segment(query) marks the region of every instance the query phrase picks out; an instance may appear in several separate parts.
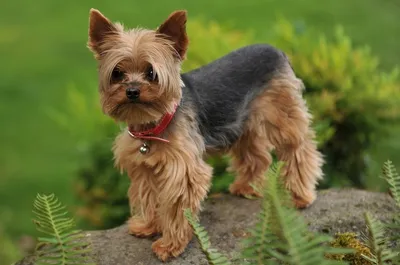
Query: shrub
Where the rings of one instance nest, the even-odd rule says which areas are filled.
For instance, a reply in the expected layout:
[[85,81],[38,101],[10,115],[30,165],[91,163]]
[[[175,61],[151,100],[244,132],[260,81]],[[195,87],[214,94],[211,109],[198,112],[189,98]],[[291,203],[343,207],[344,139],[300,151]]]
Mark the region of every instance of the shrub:
[[400,81],[399,68],[386,72],[379,70],[379,59],[371,53],[369,47],[354,47],[349,37],[345,35],[341,27],[337,27],[332,40],[328,40],[325,35],[316,33],[311,29],[298,32],[292,24],[282,19],[276,24],[271,43],[285,51],[291,61],[296,74],[303,79],[306,86],[306,97],[318,126],[322,122],[328,125],[330,131],[321,148],[326,157],[326,186],[331,186],[334,182],[333,178],[340,179],[342,183],[349,181],[352,186],[364,187],[368,156],[371,145],[378,137],[383,137],[389,128],[382,123],[398,121],[400,93]]
[[125,174],[121,175],[119,171],[113,167],[113,162],[111,148],[111,141],[100,141],[93,144],[88,153],[89,161],[79,169],[75,186],[75,193],[80,202],[78,208],[78,215],[86,221],[81,225],[87,225],[99,228],[111,228],[117,224],[121,224],[128,219],[130,212],[128,205],[127,191],[129,186],[129,178]]
[[[388,131],[382,122],[395,121],[399,110],[400,91],[399,86],[399,72],[395,69],[389,72],[381,71],[378,66],[378,59],[366,48],[353,47],[350,39],[338,27],[332,40],[305,27],[301,32],[286,20],[280,19],[269,34],[261,40],[248,33],[238,32],[213,23],[207,23],[200,21],[188,21],[188,30],[191,41],[187,59],[182,68],[187,71],[207,63],[239,47],[260,41],[269,43],[285,51],[290,58],[294,69],[298,76],[303,79],[306,86],[305,96],[315,119],[313,125],[316,131],[320,147],[326,158],[324,187],[341,184],[345,184],[363,187],[367,166],[370,145],[376,137],[382,137]],[[126,214],[122,205],[126,203],[127,177],[121,175],[112,167],[111,142],[119,130],[118,126],[102,113],[99,107],[97,91],[94,84],[91,92],[85,94],[72,87],[69,93],[69,112],[62,114],[55,112],[51,113],[60,123],[83,133],[76,135],[82,155],[82,164],[78,176],[77,192],[80,198],[84,198],[85,205],[82,211],[95,223],[108,226]],[[225,157],[212,157],[209,161],[215,168],[213,191],[225,191],[233,178],[232,174],[225,172],[229,160]],[[122,206],[115,209],[107,209],[114,204]],[[112,185],[115,180],[119,188]]]

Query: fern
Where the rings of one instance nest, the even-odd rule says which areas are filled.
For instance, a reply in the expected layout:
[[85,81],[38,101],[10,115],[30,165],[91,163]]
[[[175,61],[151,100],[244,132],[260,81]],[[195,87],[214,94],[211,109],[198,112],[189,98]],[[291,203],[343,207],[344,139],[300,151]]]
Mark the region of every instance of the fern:
[[195,218],[194,218],[190,209],[185,209],[184,213],[186,218],[193,229],[196,236],[204,253],[206,254],[208,262],[212,265],[229,265],[231,264],[225,256],[224,256],[216,250],[211,248],[211,246],[208,234],[204,227],[201,226]]
[[35,263],[37,265],[59,264],[61,265],[84,264],[91,264],[89,255],[90,251],[89,247],[89,243],[86,242],[85,237],[79,230],[72,230],[74,226],[74,222],[73,219],[67,217],[68,213],[63,206],[54,195],[42,195],[38,194],[34,202],[34,211],[35,217],[34,222],[37,226],[37,230],[46,235],[46,237],[39,237],[39,244],[36,251],[37,259]]
[[393,259],[397,257],[398,253],[391,251],[388,245],[387,240],[385,236],[385,227],[383,223],[373,217],[369,213],[365,213],[365,218],[367,225],[367,244],[371,251],[373,256],[369,257],[363,255],[363,258],[377,265],[392,264]]
[[[390,191],[395,202],[397,206],[397,210],[395,214],[393,223],[387,224],[387,229],[391,229],[392,235],[390,239],[393,241],[399,241],[400,239],[400,210],[399,212],[400,206],[400,176],[397,171],[392,162],[389,160],[384,163],[382,171],[383,171],[383,178],[388,182]],[[400,254],[397,261],[400,263]],[[396,245],[400,246],[400,242]],[[400,248],[399,246],[398,252],[400,252]]]
[[400,176],[397,172],[397,171],[392,162],[392,161],[389,160],[384,163],[382,171],[383,171],[383,176],[382,178],[386,180],[388,182],[390,191],[395,202],[398,208],[396,213],[395,214],[393,223],[387,225],[388,228],[393,229],[393,233],[392,234],[394,235],[391,239],[395,241],[400,240],[400,210],[399,212],[400,204]]
[[261,212],[259,216],[259,221],[252,233],[251,239],[246,240],[246,247],[244,251],[244,257],[248,260],[249,264],[273,264],[314,265],[345,264],[338,261],[328,260],[324,257],[327,254],[348,253],[348,250],[332,248],[328,245],[330,237],[319,235],[314,235],[309,232],[306,224],[302,217],[297,214],[296,210],[292,207],[288,193],[284,188],[280,180],[280,173],[283,163],[279,162],[271,166],[267,174],[267,180]]
[[384,163],[383,168],[383,177],[388,183],[389,184],[391,193],[395,201],[397,206],[400,207],[400,176],[397,172],[396,169],[393,164],[392,161],[389,160]]
[[[388,242],[391,240],[395,241],[400,239],[399,235],[400,227],[400,215],[397,211],[394,224],[384,224],[372,216],[368,213],[365,214],[365,218],[367,226],[367,239],[368,245],[374,257],[369,257],[363,256],[363,258],[377,265],[390,264],[398,264],[400,261],[400,250],[391,250]],[[389,160],[384,163],[382,171],[384,179],[388,182],[391,193],[397,206],[400,207],[400,177],[395,168],[392,162]],[[390,229],[392,230],[393,237],[386,236],[386,232]]]

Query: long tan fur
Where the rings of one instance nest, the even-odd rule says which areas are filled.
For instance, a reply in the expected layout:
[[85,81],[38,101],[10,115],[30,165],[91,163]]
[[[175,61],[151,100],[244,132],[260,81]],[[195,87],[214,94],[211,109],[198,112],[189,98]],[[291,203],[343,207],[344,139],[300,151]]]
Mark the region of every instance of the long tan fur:
[[[132,216],[128,222],[130,233],[139,237],[161,234],[160,238],[153,243],[152,248],[156,255],[163,261],[181,254],[192,237],[192,231],[183,214],[185,208],[191,209],[194,214],[198,213],[210,187],[212,173],[212,169],[203,159],[206,154],[206,147],[199,129],[194,108],[186,104],[176,115],[165,133],[170,143],[152,141],[150,152],[145,155],[138,152],[144,141],[132,138],[125,130],[116,139],[113,149],[116,166],[129,175],[131,182],[128,192]],[[98,11],[92,9],[90,18],[89,41],[88,46],[94,53],[99,65],[99,90],[103,111],[117,121],[121,121],[138,131],[158,122],[165,113],[171,112],[182,97],[182,81],[179,74],[181,62],[185,55],[188,44],[187,36],[185,31],[186,13],[182,11],[174,12],[156,31],[140,29],[125,31],[121,24],[113,24]],[[237,178],[230,188],[231,193],[242,196],[251,195],[260,196],[250,185],[261,183],[264,175],[272,160],[271,152],[275,150],[279,159],[285,161],[286,165],[283,176],[287,187],[292,193],[297,207],[305,207],[312,203],[315,198],[315,187],[318,179],[322,178],[322,156],[317,150],[310,124],[311,117],[301,96],[302,82],[296,78],[291,69],[284,69],[265,85],[264,91],[253,100],[250,106],[250,114],[240,137],[228,151],[232,156],[232,167],[237,174]],[[140,88],[140,103],[132,106],[126,98],[126,89],[128,85]],[[115,70],[124,71],[123,79],[119,82],[110,82],[110,78]],[[150,65],[158,75],[158,82],[145,77]]]
[[163,237],[154,242],[152,248],[161,260],[165,260],[169,257],[181,254],[192,236],[192,231],[183,214],[184,208],[190,208],[196,215],[200,209],[200,204],[206,196],[211,183],[212,168],[203,161],[204,145],[203,140],[200,135],[193,134],[193,130],[186,121],[187,117],[183,115],[177,118],[173,134],[169,137],[170,143],[166,144],[159,142],[152,144],[151,152],[145,156],[141,155],[139,151],[141,141],[132,139],[125,131],[116,139],[114,150],[117,166],[128,171],[132,183],[128,193],[132,209],[133,216],[129,223],[130,233],[140,236],[147,236],[161,231]]
[[269,152],[275,150],[279,160],[285,162],[283,177],[287,188],[292,191],[294,202],[298,208],[304,208],[311,204],[316,198],[315,189],[318,180],[322,178],[323,174],[321,169],[323,162],[322,156],[318,151],[314,140],[315,134],[310,125],[311,121],[311,116],[301,95],[303,85],[301,81],[295,77],[291,70],[287,69],[268,83],[267,88],[264,93],[257,97],[252,104],[250,115],[244,134],[234,146],[231,151],[233,158],[233,168],[238,174],[236,181],[232,184],[230,189],[233,194],[242,195],[258,195],[249,184],[259,184],[271,162],[271,156]]

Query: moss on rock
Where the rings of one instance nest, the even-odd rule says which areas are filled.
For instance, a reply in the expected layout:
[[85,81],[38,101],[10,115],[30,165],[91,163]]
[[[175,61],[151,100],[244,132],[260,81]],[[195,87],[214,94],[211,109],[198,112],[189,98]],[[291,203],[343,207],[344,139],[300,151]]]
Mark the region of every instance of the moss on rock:
[[347,248],[354,249],[355,252],[347,254],[327,254],[327,258],[334,260],[345,261],[350,262],[351,265],[372,265],[372,263],[363,258],[362,255],[369,256],[367,257],[372,257],[372,254],[369,248],[358,239],[356,234],[351,232],[344,233],[336,233],[335,238],[331,243],[331,247],[342,248]]

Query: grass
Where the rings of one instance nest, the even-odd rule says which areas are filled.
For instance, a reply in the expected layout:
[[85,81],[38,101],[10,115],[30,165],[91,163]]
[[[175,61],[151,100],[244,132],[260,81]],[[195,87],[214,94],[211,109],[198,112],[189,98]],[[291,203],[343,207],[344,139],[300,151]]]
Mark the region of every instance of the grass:
[[303,21],[327,33],[332,31],[334,25],[341,23],[357,45],[370,45],[374,53],[381,55],[383,67],[390,67],[399,62],[400,56],[398,49],[400,42],[400,3],[396,0],[345,0],[329,1],[307,0],[251,0],[243,1],[221,0],[185,1],[181,0],[159,1],[135,1],[121,0],[116,2],[106,1],[54,1],[46,0],[26,1],[4,1],[0,10],[0,118],[1,124],[0,139],[0,223],[13,237],[34,233],[34,227],[31,221],[31,207],[36,193],[56,193],[62,203],[73,205],[72,184],[75,167],[78,157],[72,137],[56,126],[46,113],[47,107],[63,107],[67,84],[72,82],[85,91],[97,89],[91,85],[97,78],[95,61],[86,47],[88,16],[88,12],[91,7],[98,8],[107,16],[113,20],[120,20],[130,27],[138,25],[155,28],[172,10],[184,8],[189,11],[189,19],[198,16],[230,25],[236,29],[252,30],[261,38],[268,33],[269,27],[278,15],[283,15],[295,21]]

